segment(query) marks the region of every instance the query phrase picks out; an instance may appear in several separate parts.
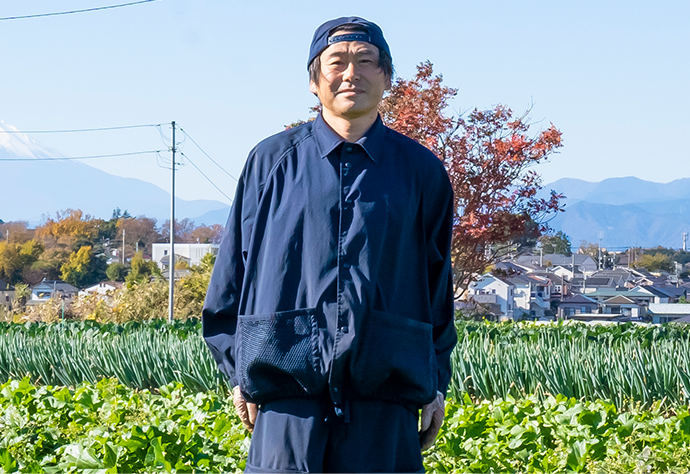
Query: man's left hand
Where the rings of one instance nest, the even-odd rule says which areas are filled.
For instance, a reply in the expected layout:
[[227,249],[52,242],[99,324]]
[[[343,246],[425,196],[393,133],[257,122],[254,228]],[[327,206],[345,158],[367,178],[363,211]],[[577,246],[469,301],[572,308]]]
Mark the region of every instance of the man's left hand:
[[439,391],[435,400],[430,404],[423,406],[421,417],[421,430],[419,433],[421,450],[425,451],[430,448],[433,444],[443,423],[445,415],[444,396]]

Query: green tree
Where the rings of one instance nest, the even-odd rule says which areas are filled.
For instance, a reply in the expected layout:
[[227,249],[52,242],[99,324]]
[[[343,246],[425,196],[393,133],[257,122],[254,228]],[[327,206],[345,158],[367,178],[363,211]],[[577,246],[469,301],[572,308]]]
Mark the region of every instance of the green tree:
[[133,285],[147,282],[152,275],[160,275],[160,270],[154,261],[148,261],[143,258],[143,252],[139,250],[132,259],[130,272],[125,279],[128,287],[132,287]]
[[658,271],[665,271],[670,272],[673,268],[673,262],[670,256],[659,253],[645,253],[633,264],[637,268],[644,268],[651,272]]
[[22,244],[4,241],[0,242],[0,278],[1,278],[13,284],[20,282],[23,271],[35,263],[44,251],[44,247],[39,241],[33,240],[29,240]]
[[71,252],[65,249],[59,248],[54,248],[45,251],[31,267],[24,270],[22,274],[22,279],[26,284],[35,285],[44,279],[53,280],[60,279],[62,265],[68,262],[69,258]]
[[204,301],[209,283],[214,264],[215,264],[216,257],[213,253],[208,253],[202,257],[199,265],[193,266],[192,265],[190,274],[185,277],[181,280],[181,284],[182,288],[188,291],[189,297],[193,300],[200,302]]
[[69,260],[61,268],[61,278],[65,281],[77,287],[82,288],[102,280],[105,276],[107,264],[102,256],[94,256],[92,246],[83,246],[77,251],[70,254]]
[[571,242],[568,236],[563,231],[559,231],[555,234],[549,234],[545,235],[540,238],[544,254],[556,254],[568,256],[572,256],[571,247]]
[[125,281],[126,274],[127,274],[125,265],[116,262],[109,265],[106,270],[106,275],[109,281]]

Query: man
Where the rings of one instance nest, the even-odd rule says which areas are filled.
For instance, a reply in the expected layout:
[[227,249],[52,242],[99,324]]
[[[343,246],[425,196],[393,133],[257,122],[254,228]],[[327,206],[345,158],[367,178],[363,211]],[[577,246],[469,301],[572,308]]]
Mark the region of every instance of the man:
[[[421,452],[432,444],[444,418],[444,396],[450,379],[450,354],[457,340],[453,324],[450,248],[453,208],[451,185],[441,161],[419,144],[385,127],[376,111],[393,73],[390,49],[377,25],[356,16],[329,21],[317,29],[309,53],[310,89],[319,99],[323,111],[314,121],[269,137],[252,150],[242,173],[203,309],[203,334],[214,357],[234,387],[234,401],[241,419],[253,434],[246,472],[423,472]],[[418,432],[419,408],[423,411]]]

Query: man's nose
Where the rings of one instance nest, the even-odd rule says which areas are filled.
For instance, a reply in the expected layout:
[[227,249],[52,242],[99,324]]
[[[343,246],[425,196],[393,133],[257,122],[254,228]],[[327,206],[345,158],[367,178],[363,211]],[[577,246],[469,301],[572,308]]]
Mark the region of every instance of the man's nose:
[[355,64],[353,61],[349,61],[347,64],[346,68],[343,73],[343,80],[352,81],[350,80],[355,80],[358,76],[359,73]]

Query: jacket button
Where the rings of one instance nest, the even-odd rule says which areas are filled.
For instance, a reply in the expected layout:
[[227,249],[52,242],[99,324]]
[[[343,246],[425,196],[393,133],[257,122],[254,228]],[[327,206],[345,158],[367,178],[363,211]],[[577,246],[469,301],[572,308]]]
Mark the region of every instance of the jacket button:
[[341,329],[342,333],[347,334],[349,332],[349,328],[347,327],[342,327]]
[[344,263],[343,266],[343,268],[348,269],[349,269],[351,265],[348,263]]

